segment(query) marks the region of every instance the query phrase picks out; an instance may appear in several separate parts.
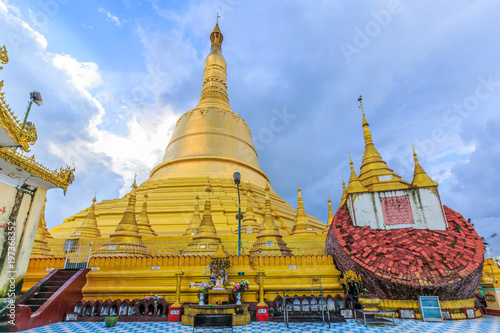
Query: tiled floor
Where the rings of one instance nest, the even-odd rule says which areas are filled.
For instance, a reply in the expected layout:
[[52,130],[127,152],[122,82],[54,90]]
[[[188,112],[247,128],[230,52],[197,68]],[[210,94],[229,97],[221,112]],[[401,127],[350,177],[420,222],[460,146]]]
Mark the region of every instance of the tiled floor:
[[[291,332],[304,333],[311,332],[315,333],[326,332],[394,332],[415,333],[419,332],[432,333],[476,333],[496,333],[500,332],[500,317],[486,316],[486,317],[470,320],[462,320],[446,321],[443,323],[437,323],[423,322],[419,320],[396,320],[396,326],[371,326],[365,327],[353,320],[349,320],[344,323],[338,323],[332,324],[330,329],[327,325],[316,323],[291,323],[288,330],[283,323],[271,322],[252,322],[249,326],[235,327],[234,332],[257,333],[280,333]],[[58,333],[75,332],[94,333],[99,332],[122,333],[142,333],[157,332],[180,333],[192,333],[192,327],[187,326],[183,326],[179,323],[159,322],[119,322],[117,326],[113,328],[106,328],[104,322],[95,323],[85,322],[62,322],[30,330],[23,332],[38,333]],[[205,332],[210,332],[210,330],[205,330]]]

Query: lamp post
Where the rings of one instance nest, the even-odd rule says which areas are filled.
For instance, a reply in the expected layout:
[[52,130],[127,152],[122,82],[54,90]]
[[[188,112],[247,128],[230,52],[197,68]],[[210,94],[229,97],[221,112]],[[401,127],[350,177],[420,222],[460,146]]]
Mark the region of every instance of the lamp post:
[[483,241],[485,248],[486,252],[488,252],[488,254],[492,259],[493,257],[493,255],[489,247],[487,246],[489,245],[486,241],[492,238],[494,238],[498,236],[498,235],[499,234],[495,233],[493,234],[489,237],[483,240]]
[[33,102],[39,106],[41,106],[43,102],[42,99],[40,92],[36,91],[32,91],[34,92],[30,92],[30,100],[24,119],[22,125],[22,129],[24,129],[31,107]]
[[234,172],[233,177],[234,181],[237,186],[238,198],[238,205],[239,207],[237,216],[236,214],[236,218],[238,221],[238,256],[242,255],[241,254],[241,221],[243,217],[241,213],[241,207],[240,194],[239,185],[241,181],[241,176],[239,172]]

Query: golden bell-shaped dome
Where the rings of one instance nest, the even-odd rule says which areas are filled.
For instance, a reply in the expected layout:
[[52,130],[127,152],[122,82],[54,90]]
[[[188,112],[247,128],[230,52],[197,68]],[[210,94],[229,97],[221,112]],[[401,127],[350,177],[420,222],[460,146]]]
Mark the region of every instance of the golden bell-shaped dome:
[[221,51],[223,36],[217,24],[210,36],[212,42],[211,53],[206,57],[201,96],[197,106],[180,117],[177,123],[170,141],[165,151],[163,161],[152,170],[150,179],[151,181],[173,177],[196,177],[203,174],[212,178],[231,178],[233,171],[238,169],[244,179],[263,188],[269,180],[266,174],[261,170],[249,127],[243,119],[230,109],[226,83],[227,77],[226,70],[227,66]]

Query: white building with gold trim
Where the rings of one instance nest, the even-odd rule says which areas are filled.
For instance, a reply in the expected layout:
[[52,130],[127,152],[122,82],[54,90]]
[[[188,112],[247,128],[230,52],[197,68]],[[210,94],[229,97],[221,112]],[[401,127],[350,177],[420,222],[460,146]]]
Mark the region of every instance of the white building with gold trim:
[[[66,192],[68,185],[72,183],[74,178],[74,169],[68,167],[57,170],[50,170],[36,161],[34,156],[25,155],[37,139],[36,129],[34,125],[23,126],[6,102],[2,91],[3,81],[0,81],[0,227],[0,244],[2,244],[0,259],[0,299],[12,299],[20,294],[33,246],[36,237],[35,247],[44,248],[44,239],[37,234],[37,228],[41,223],[41,214],[47,191],[52,188],[61,188]],[[4,45],[0,50],[0,70],[8,61],[7,51]]]

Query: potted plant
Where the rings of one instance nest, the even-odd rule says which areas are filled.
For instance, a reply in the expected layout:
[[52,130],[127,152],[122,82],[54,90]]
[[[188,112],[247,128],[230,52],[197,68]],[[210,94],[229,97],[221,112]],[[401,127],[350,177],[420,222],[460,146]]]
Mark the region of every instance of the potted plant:
[[232,290],[236,295],[236,305],[241,305],[241,294],[247,291],[248,291],[249,285],[249,281],[247,280],[241,280],[240,282],[233,284],[233,286]]
[[105,323],[106,327],[115,327],[118,321],[119,317],[118,315],[114,316],[111,316],[105,317]]

